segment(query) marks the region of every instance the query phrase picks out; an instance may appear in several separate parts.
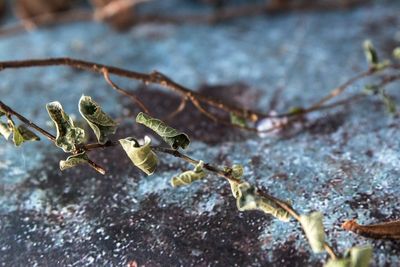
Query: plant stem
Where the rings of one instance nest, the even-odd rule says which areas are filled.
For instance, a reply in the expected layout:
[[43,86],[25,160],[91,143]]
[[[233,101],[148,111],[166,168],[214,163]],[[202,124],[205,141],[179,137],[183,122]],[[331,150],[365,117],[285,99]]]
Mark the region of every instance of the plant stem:
[[238,115],[238,116],[246,118],[252,121],[256,121],[260,117],[266,117],[269,115],[239,107],[224,102],[191,90],[175,82],[167,76],[159,72],[155,71],[149,74],[132,71],[120,68],[72,58],[49,58],[47,59],[26,60],[18,61],[6,61],[0,62],[0,71],[6,69],[39,67],[62,66],[67,66],[69,67],[97,73],[104,75],[104,71],[106,70],[108,74],[113,74],[118,76],[132,79],[140,81],[146,84],[157,84],[183,96],[190,98],[194,98],[193,97],[199,101],[224,111]]
[[[136,95],[119,87],[111,81],[109,74],[136,80],[140,81],[146,84],[157,84],[178,94],[186,101],[191,101],[200,112],[209,119],[221,124],[253,132],[270,132],[283,127],[278,125],[265,130],[260,131],[252,127],[236,125],[216,116],[205,109],[201,104],[202,103],[213,107],[228,113],[232,113],[240,117],[246,118],[247,120],[255,122],[262,118],[277,117],[285,117],[300,116],[308,113],[349,103],[351,101],[339,101],[335,103],[324,105],[325,103],[341,94],[351,85],[361,79],[375,74],[377,71],[372,68],[351,78],[341,85],[333,90],[326,96],[309,107],[302,110],[296,113],[284,113],[276,115],[271,115],[249,109],[236,106],[218,99],[213,98],[191,90],[183,85],[177,83],[162,73],[155,71],[149,74],[132,71],[120,68],[88,61],[70,58],[50,58],[46,59],[27,60],[17,61],[0,61],[0,70],[19,68],[46,67],[55,66],[67,66],[73,68],[97,73],[102,75],[109,84],[118,92],[130,97],[133,100],[144,110],[148,110]],[[386,68],[395,70],[400,69],[400,65],[391,65]],[[400,78],[396,77],[386,82],[390,82]]]
[[43,135],[52,142],[54,143],[56,139],[56,137],[50,133],[45,130],[26,118],[22,115],[17,112],[1,101],[0,102],[0,109],[4,110],[8,115],[12,115],[16,117],[22,122],[26,124],[28,126],[34,129]]

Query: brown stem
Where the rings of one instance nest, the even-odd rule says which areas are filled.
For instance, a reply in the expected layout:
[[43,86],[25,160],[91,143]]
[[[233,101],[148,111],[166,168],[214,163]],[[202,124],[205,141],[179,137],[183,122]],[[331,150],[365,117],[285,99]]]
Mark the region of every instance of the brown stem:
[[188,100],[187,97],[182,97],[181,101],[179,105],[176,109],[176,110],[169,114],[166,118],[166,120],[169,120],[173,118],[184,110],[186,106]]
[[88,158],[88,163],[90,167],[91,167],[96,171],[103,175],[105,175],[106,172],[105,169],[96,163],[89,159]]
[[[141,81],[147,84],[151,83],[159,85],[181,95],[184,98],[190,99],[195,106],[202,114],[215,121],[216,117],[201,106],[200,102],[224,111],[247,119],[251,121],[256,121],[262,118],[275,117],[298,116],[307,113],[326,108],[324,104],[331,99],[341,94],[352,84],[360,79],[371,75],[375,73],[376,69],[370,69],[357,75],[333,90],[325,97],[308,108],[294,114],[289,113],[276,115],[270,115],[237,106],[221,101],[191,90],[175,82],[164,74],[156,71],[149,74],[137,72],[115,67],[77,59],[69,58],[51,58],[47,59],[28,60],[18,61],[8,61],[0,62],[0,70],[15,68],[48,67],[51,66],[64,66],[102,74],[107,79],[107,75],[111,74]],[[277,126],[263,131],[259,131],[255,128],[239,126],[226,121],[217,119],[218,122],[228,126],[234,127],[253,132],[268,132],[275,130]],[[113,88],[120,92],[128,93],[127,91],[117,87],[108,79]],[[390,65],[386,69],[399,69],[400,65]]]
[[335,259],[337,258],[337,256],[335,252],[331,246],[327,243],[325,241],[324,245],[325,251],[329,254],[330,258]]
[[334,98],[345,92],[345,90],[349,88],[349,86],[353,84],[357,81],[363,78],[371,75],[375,73],[377,71],[376,70],[372,68],[355,76],[350,79],[340,86],[334,89],[326,96],[314,104],[308,109],[312,110],[320,107],[327,102],[333,98]]
[[381,239],[400,240],[400,220],[382,223],[377,224],[365,225],[360,225],[354,220],[349,220],[342,223],[342,228],[348,231],[351,231],[362,236],[377,239]]
[[[336,103],[326,104],[328,101],[342,94],[352,85],[356,82],[362,79],[376,74],[379,71],[371,67],[369,70],[362,72],[351,78],[341,85],[332,90],[329,94],[307,108],[295,113],[283,113],[274,116],[276,117],[289,117],[302,115],[316,111],[327,109],[341,105],[346,104],[354,100],[358,100],[364,96],[360,94],[357,94],[353,96],[346,99],[335,102]],[[395,75],[387,75],[383,76],[381,82],[377,85],[380,87],[384,86],[390,83],[400,79],[400,75],[399,74]],[[400,67],[399,65],[390,65],[385,68],[387,69],[398,70]]]
[[103,74],[105,79],[109,85],[119,93],[128,97],[142,109],[145,113],[150,114],[149,110],[139,98],[134,94],[133,93],[119,87],[110,79],[109,74],[107,69],[103,69]]
[[6,61],[0,62],[0,70],[16,68],[48,67],[53,66],[67,66],[69,67],[97,73],[104,75],[104,70],[111,74],[144,82],[146,84],[157,84],[174,92],[179,94],[183,97],[194,98],[198,101],[202,102],[219,109],[227,112],[236,114],[238,116],[246,118],[252,121],[257,121],[259,117],[267,117],[269,115],[236,106],[208,96],[203,95],[197,92],[191,90],[177,83],[162,73],[155,71],[149,74],[137,72],[115,67],[77,59],[69,58],[49,58],[47,59],[26,60],[18,61]]
[[17,112],[7,105],[0,101],[0,109],[4,110],[8,115],[12,115],[16,117],[22,122],[28,126],[34,129],[43,135],[52,142],[54,143],[56,139],[56,137],[50,133],[45,130],[26,118],[22,115]]

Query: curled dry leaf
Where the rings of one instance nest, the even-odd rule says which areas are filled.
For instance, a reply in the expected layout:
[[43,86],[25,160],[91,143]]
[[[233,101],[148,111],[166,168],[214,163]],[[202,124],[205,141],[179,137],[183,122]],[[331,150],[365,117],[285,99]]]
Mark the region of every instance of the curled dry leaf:
[[371,41],[369,40],[365,40],[363,43],[363,45],[365,56],[367,60],[368,64],[372,65],[371,66],[375,65],[379,63],[379,59],[376,51]]
[[0,134],[7,140],[11,135],[12,133],[13,137],[12,140],[16,147],[21,146],[24,142],[31,141],[39,141],[40,139],[38,136],[24,125],[22,125],[16,126],[14,122],[11,118],[9,118],[6,123],[0,122]]
[[369,267],[373,254],[372,247],[368,246],[365,246],[361,247],[353,247],[346,251],[346,252],[343,258],[330,259],[324,266],[325,267]]
[[9,137],[10,137],[12,133],[12,129],[7,123],[1,122],[0,123],[0,133],[7,141]]
[[262,196],[257,193],[257,188],[253,186],[246,182],[238,183],[233,182],[231,185],[231,189],[233,194],[236,199],[237,208],[241,211],[255,210],[259,210],[267,214],[271,214],[278,219],[285,222],[289,221],[291,217],[289,213],[278,205],[275,200]]
[[85,152],[83,152],[81,153],[69,156],[66,160],[61,160],[59,164],[60,168],[61,171],[83,164],[87,164],[89,159],[88,158]]
[[148,175],[152,175],[156,169],[158,163],[158,159],[156,154],[152,150],[150,145],[152,140],[147,136],[144,137],[145,142],[143,146],[140,146],[139,142],[135,138],[129,137],[124,139],[120,139],[119,141],[122,147],[134,165],[140,169]]
[[108,140],[108,136],[115,133],[117,128],[117,123],[109,116],[103,111],[99,104],[94,101],[90,96],[85,96],[83,94],[79,102],[79,111],[82,116],[88,123],[94,132],[96,136],[99,143],[102,144],[106,143]]
[[199,180],[203,179],[206,175],[206,174],[203,168],[205,162],[201,161],[197,164],[193,170],[186,171],[176,176],[171,179],[171,185],[174,187],[182,186],[187,185]]
[[31,20],[36,17],[48,15],[50,16],[58,12],[66,10],[71,6],[72,0],[16,0],[14,9],[17,16],[23,20],[30,22],[32,27],[35,23]]
[[323,223],[323,215],[319,212],[314,212],[308,215],[301,215],[300,217],[300,221],[305,233],[311,247],[314,253],[320,253],[325,251],[325,235]]
[[190,144],[190,140],[188,136],[184,133],[182,133],[175,129],[167,125],[162,121],[158,119],[152,117],[140,111],[136,118],[136,122],[142,124],[151,129],[159,135],[167,143],[174,149],[178,149],[180,147],[184,150]]
[[13,132],[13,141],[16,146],[20,146],[23,143],[29,141],[39,141],[40,139],[37,135],[30,130],[24,125],[21,125],[17,127],[14,127]]
[[342,223],[342,228],[348,231],[350,231],[363,236],[376,239],[385,239],[400,240],[400,220],[376,224],[366,225],[360,225],[354,220],[349,220]]
[[245,118],[243,117],[238,116],[234,113],[231,112],[230,114],[230,118],[231,124],[236,125],[242,127],[247,127],[247,122]]
[[397,59],[400,59],[400,47],[396,47],[393,51],[393,57]]
[[82,143],[84,139],[85,134],[84,130],[78,127],[75,127],[73,122],[71,118],[65,113],[62,106],[59,102],[55,101],[47,104],[46,108],[51,119],[54,123],[56,127],[57,132],[55,144],[66,152],[70,152],[76,149],[76,145]]

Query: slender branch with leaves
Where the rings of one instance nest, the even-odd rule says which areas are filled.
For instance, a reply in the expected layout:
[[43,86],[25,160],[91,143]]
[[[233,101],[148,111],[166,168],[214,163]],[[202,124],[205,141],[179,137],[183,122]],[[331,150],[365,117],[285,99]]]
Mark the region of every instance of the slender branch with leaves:
[[[193,165],[193,169],[185,171],[173,177],[170,182],[173,187],[187,186],[210,175],[214,175],[228,181],[239,211],[259,210],[284,222],[296,221],[301,226],[313,252],[318,253],[326,252],[330,257],[325,266],[332,267],[367,267],[372,257],[372,250],[370,246],[354,247],[340,255],[329,243],[325,235],[322,213],[317,211],[309,214],[302,214],[296,211],[290,201],[280,199],[249,183],[244,178],[245,174],[241,165],[221,166],[194,159],[182,152],[190,145],[190,138],[187,134],[171,127],[160,119],[152,117],[144,103],[133,93],[121,88],[112,81],[109,75],[112,74],[142,81],[146,83],[155,83],[181,95],[184,100],[178,108],[179,111],[184,101],[190,101],[206,116],[211,119],[215,116],[204,109],[202,105],[212,106],[231,115],[231,121],[225,121],[217,118],[215,122],[257,132],[257,128],[247,126],[263,119],[303,116],[308,113],[336,106],[347,102],[343,100],[332,103],[327,103],[332,99],[344,93],[348,87],[362,78],[380,73],[381,83],[366,86],[366,91],[380,96],[390,112],[396,112],[394,102],[382,87],[400,78],[400,73],[381,75],[384,70],[398,70],[400,67],[387,61],[379,62],[377,54],[371,43],[366,42],[364,46],[369,65],[368,70],[352,78],[312,105],[308,108],[298,108],[290,112],[272,116],[267,114],[235,106],[188,89],[159,72],[146,74],[79,60],[66,58],[0,62],[0,69],[64,65],[102,74],[111,87],[129,98],[144,111],[137,114],[136,122],[152,130],[167,146],[151,146],[152,141],[148,136],[140,137],[134,136],[112,141],[111,136],[117,132],[118,123],[102,110],[101,106],[89,96],[82,96],[78,104],[79,112],[96,136],[97,143],[85,143],[85,138],[88,134],[85,130],[77,126],[58,101],[47,103],[46,109],[56,129],[56,135],[51,134],[0,100],[0,119],[0,133],[7,140],[12,137],[13,142],[17,147],[28,141],[39,141],[39,133],[68,154],[67,158],[59,162],[60,169],[64,170],[86,164],[101,174],[106,174],[106,169],[90,159],[90,151],[118,146],[122,147],[133,164],[147,175],[153,175],[157,170],[160,155],[165,154],[178,158]],[[399,239],[398,222],[372,226],[360,226],[352,220],[343,225],[344,229],[379,238]],[[15,119],[19,120],[22,124],[17,126]],[[394,55],[399,54],[396,49]],[[355,98],[351,96],[347,100]]]

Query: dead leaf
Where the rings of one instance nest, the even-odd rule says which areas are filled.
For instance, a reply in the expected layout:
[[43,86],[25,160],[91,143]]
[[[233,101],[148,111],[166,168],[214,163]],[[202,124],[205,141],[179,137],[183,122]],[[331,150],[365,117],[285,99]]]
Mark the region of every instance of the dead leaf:
[[53,15],[58,12],[66,10],[70,7],[72,0],[33,0],[35,1],[29,0],[16,0],[14,9],[16,16],[23,20],[29,28],[35,27],[35,23],[32,19],[48,15],[49,16]]
[[5,1],[4,0],[0,0],[0,18],[4,15],[5,9]]
[[89,0],[95,8],[94,18],[99,21],[105,21],[110,24],[115,28],[119,30],[124,30],[132,26],[135,22],[134,8],[138,3],[149,1],[147,0]]
[[348,231],[350,231],[363,236],[376,239],[390,239],[394,240],[396,239],[400,239],[400,220],[381,223],[368,225],[360,225],[354,220],[349,220],[342,223],[342,228]]

